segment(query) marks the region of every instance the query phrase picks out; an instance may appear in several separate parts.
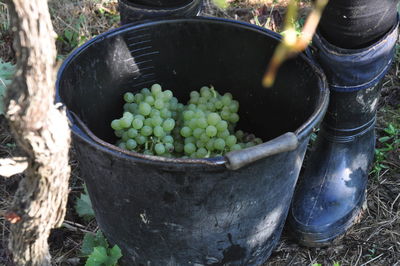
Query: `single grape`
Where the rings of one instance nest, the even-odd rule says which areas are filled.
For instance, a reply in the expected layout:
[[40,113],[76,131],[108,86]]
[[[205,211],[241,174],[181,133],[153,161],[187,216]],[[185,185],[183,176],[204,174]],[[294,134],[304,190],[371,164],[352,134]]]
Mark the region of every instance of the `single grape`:
[[144,124],[143,122],[144,121],[138,118],[134,118],[136,119],[133,119],[132,124],[131,124],[133,128],[138,130],[142,128]]
[[135,98],[134,101],[138,104],[144,100],[144,95],[140,93],[136,93],[138,94],[135,94]]
[[214,126],[217,128],[218,132],[220,132],[224,131],[228,129],[228,124],[225,120],[221,120]]
[[125,103],[123,106],[123,110],[125,111],[129,111],[129,103]]
[[196,152],[196,157],[199,158],[203,158],[207,156],[208,152],[204,147],[199,148]]
[[141,91],[141,92],[143,95],[145,97],[151,94],[150,90],[147,88],[143,88]]
[[229,106],[232,100],[232,94],[230,93],[226,93],[222,96],[221,100],[224,106]]
[[207,126],[206,130],[206,134],[210,137],[212,137],[216,136],[217,132],[217,130],[215,126],[209,125],[211,126]]
[[124,130],[120,129],[122,130],[115,130],[114,133],[116,137],[121,138],[124,132]]
[[162,93],[164,94],[164,99],[167,100],[171,99],[173,96],[173,95],[172,91],[168,90],[166,90]]
[[206,118],[202,117],[200,118],[198,118],[197,121],[197,125],[199,128],[203,128],[203,129],[207,128],[208,124]]
[[196,146],[199,148],[201,148],[205,147],[206,143],[202,142],[201,140],[197,140],[196,142]]
[[162,141],[165,143],[173,143],[174,141],[173,137],[169,135],[165,135],[167,136],[164,136]]
[[196,150],[196,148],[194,144],[192,143],[188,143],[184,145],[184,149],[185,153],[190,155],[193,154]]
[[149,117],[145,119],[144,122],[144,126],[147,126],[152,127],[153,125],[153,119]]
[[216,125],[221,121],[221,117],[216,113],[210,113],[209,115],[208,113],[207,120],[208,124],[211,125],[215,126]]
[[204,131],[204,129],[200,128],[196,128],[192,131],[194,132],[192,133],[194,137],[198,139],[200,138]]
[[206,144],[206,146],[207,150],[212,151],[214,150],[214,144],[215,140],[214,139],[210,139]]
[[200,88],[200,95],[201,95],[210,90],[210,88],[206,86],[204,86]]
[[146,125],[142,127],[140,133],[142,134],[140,135],[146,136],[146,137],[151,135],[153,130],[152,129],[150,126],[146,126]]
[[188,126],[193,130],[195,129],[198,128],[197,120],[196,118],[193,118],[189,121]]
[[183,115],[184,120],[187,121],[191,120],[194,116],[195,113],[191,110],[188,110],[184,112]]
[[257,145],[255,143],[251,141],[252,142],[247,142],[245,145],[246,148],[251,147]]
[[159,116],[156,116],[151,118],[151,122],[152,126],[159,126],[163,123],[163,119]]
[[149,95],[145,97],[145,103],[146,101],[149,105],[153,105],[155,101],[154,97],[150,95]]
[[165,134],[163,127],[162,127],[158,125],[154,127],[153,132],[153,133],[155,136],[160,138],[164,136]]
[[154,155],[154,153],[150,150],[145,150],[144,149],[143,154],[148,155]]
[[199,139],[203,142],[206,143],[209,141],[210,137],[204,132],[203,132],[200,137]]
[[121,140],[125,142],[129,139],[128,132],[127,131],[123,131],[125,132],[123,133],[121,139],[123,139]]
[[160,110],[163,108],[164,108],[164,101],[160,99],[156,99],[158,100],[155,100],[154,105],[154,107]]
[[204,97],[200,97],[198,101],[198,103],[199,105],[206,104],[208,100],[208,99]]
[[135,103],[129,103],[128,105],[128,109],[127,111],[131,112],[133,114],[138,112],[138,105]]
[[164,144],[166,151],[167,152],[172,153],[174,150],[174,145],[171,143],[166,143]]
[[135,98],[134,94],[130,92],[126,92],[123,97],[125,101],[125,102],[130,103],[134,102]]
[[230,132],[227,130],[225,130],[221,132],[218,132],[217,136],[220,138],[224,139],[230,135]]
[[237,113],[239,109],[239,102],[235,100],[232,100],[230,106],[229,104],[229,108],[230,112],[235,113]]
[[218,150],[222,151],[225,147],[225,141],[221,138],[217,138],[214,143],[214,147],[217,151]]
[[180,130],[180,134],[184,137],[186,138],[191,136],[192,134],[192,129],[189,127],[186,126],[184,127]]
[[169,118],[167,119],[163,122],[163,129],[167,132],[168,132],[172,131],[175,126],[175,121],[173,119]]
[[231,113],[229,119],[229,121],[233,123],[237,123],[239,120],[239,115],[236,113]]
[[126,149],[126,143],[124,142],[120,142],[118,145],[118,147],[122,149]]
[[138,114],[134,116],[134,119],[138,119],[144,121],[145,119],[146,118],[142,115]]
[[264,143],[263,142],[261,138],[260,138],[255,138],[254,141],[256,145]]
[[116,119],[112,121],[111,124],[112,129],[116,130],[120,130],[124,128],[122,127],[119,119]]
[[128,133],[128,137],[132,139],[136,137],[138,135],[138,131],[136,129],[132,128],[131,128],[126,132]]
[[239,145],[241,144],[234,144],[234,145],[230,147],[230,151],[240,150],[243,148]]
[[225,142],[228,147],[231,147],[237,143],[237,140],[236,136],[232,135],[230,135],[225,138]]
[[150,105],[148,104],[150,103],[145,102],[141,102],[139,105],[139,106],[138,110],[141,115],[145,116],[149,115],[152,109]]
[[151,91],[154,96],[158,93],[162,91],[162,89],[161,85],[156,83],[157,84],[153,84],[151,87]]
[[140,145],[142,145],[146,143],[147,139],[145,136],[139,135],[135,137],[136,142]]
[[226,120],[230,120],[231,114],[229,110],[223,110],[222,109],[221,114],[222,119]]
[[190,98],[199,98],[200,96],[199,92],[195,91],[191,91],[190,96]]
[[129,128],[130,127],[133,120],[133,115],[129,116],[124,116],[120,119],[120,123],[121,127],[125,128]]
[[195,144],[196,140],[197,139],[192,136],[188,137],[184,139],[184,144],[191,143]]
[[164,145],[161,143],[157,143],[154,148],[154,149],[157,154],[157,155],[161,155],[165,153],[166,150]]
[[137,143],[136,141],[132,139],[128,139],[126,142],[126,148],[129,150],[133,150],[137,147]]
[[160,111],[156,109],[152,109],[149,115],[150,117],[154,117],[161,116],[161,112]]
[[244,132],[242,130],[238,130],[238,132],[237,130],[235,134],[237,138],[237,139],[241,141],[242,140],[244,136]]
[[172,114],[171,111],[167,110],[169,109],[164,108],[160,110],[160,114],[163,119],[165,119],[170,118]]
[[215,107],[217,110],[221,110],[219,109],[223,108],[223,104],[222,101],[216,101],[215,103]]

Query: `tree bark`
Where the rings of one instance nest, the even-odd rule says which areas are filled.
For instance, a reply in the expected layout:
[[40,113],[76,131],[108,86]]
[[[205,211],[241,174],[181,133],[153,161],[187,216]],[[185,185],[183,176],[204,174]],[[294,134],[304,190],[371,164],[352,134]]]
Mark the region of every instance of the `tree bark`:
[[28,160],[28,167],[16,193],[12,206],[6,215],[6,219],[11,222],[9,247],[13,255],[14,262],[18,265],[50,265],[51,261],[47,240],[52,228],[60,226],[64,218],[68,193],[68,181],[70,174],[70,168],[68,164],[68,156],[70,140],[70,133],[65,111],[54,105],[56,66],[56,59],[55,37],[48,9],[47,0],[7,0],[12,20],[12,28],[15,34],[14,47],[16,52],[17,64],[16,73],[12,84],[6,95],[5,104],[8,108],[6,115],[17,143],[24,151]]

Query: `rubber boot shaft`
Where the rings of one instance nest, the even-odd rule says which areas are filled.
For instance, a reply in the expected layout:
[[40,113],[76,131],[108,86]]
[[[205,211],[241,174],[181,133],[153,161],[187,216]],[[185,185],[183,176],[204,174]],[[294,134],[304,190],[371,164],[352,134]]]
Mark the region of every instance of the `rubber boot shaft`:
[[121,23],[122,25],[138,21],[155,18],[185,17],[190,17],[198,15],[200,13],[202,6],[202,0],[172,1],[178,5],[166,4],[166,1],[161,1],[155,2],[151,5],[145,5],[151,1],[146,1],[118,0],[119,8],[121,19]]
[[324,12],[319,25],[319,30],[324,37],[332,44],[339,47],[353,49],[362,48],[372,44],[382,37],[396,23],[397,7],[399,0],[330,0]]
[[172,7],[181,6],[187,4],[191,2],[190,0],[128,0],[128,2],[135,4],[152,7]]

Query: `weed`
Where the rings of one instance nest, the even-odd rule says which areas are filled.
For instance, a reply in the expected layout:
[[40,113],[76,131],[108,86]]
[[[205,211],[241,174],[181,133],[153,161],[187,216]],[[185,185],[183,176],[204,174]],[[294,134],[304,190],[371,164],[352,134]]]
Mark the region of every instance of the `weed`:
[[123,256],[120,249],[116,244],[111,248],[107,240],[101,231],[98,231],[95,235],[88,233],[85,234],[81,249],[81,254],[87,258],[85,266],[113,266],[117,265],[118,260]]
[[375,149],[375,163],[371,172],[371,173],[378,177],[383,169],[389,169],[389,167],[386,160],[389,152],[398,150],[400,146],[400,129],[390,122],[387,127],[383,131],[384,135],[378,139],[379,144],[380,147]]

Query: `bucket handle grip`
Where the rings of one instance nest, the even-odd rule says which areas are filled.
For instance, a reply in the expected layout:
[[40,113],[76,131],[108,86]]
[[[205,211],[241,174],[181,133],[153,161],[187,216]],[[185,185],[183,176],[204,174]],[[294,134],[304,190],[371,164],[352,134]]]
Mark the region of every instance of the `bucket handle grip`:
[[284,134],[269,141],[268,142],[251,147],[241,150],[234,151],[224,154],[227,160],[226,167],[231,170],[236,170],[251,163],[263,158],[280,153],[295,150],[298,146],[299,141],[298,140],[297,135],[291,132],[288,132]]

